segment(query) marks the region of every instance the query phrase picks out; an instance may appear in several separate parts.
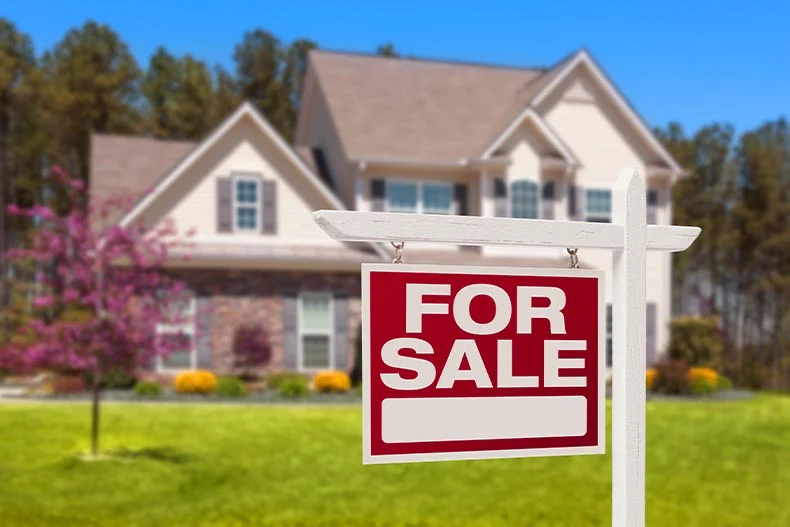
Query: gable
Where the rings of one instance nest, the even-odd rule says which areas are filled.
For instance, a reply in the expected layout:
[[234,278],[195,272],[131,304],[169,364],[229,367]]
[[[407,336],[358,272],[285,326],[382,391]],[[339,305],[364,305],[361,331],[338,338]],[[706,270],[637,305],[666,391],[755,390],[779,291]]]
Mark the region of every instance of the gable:
[[[279,147],[263,133],[249,115],[240,118],[174,179],[158,191],[155,196],[135,218],[147,225],[158,225],[167,219],[172,219],[180,233],[194,229],[193,242],[260,244],[265,245],[342,245],[328,237],[313,223],[311,211],[324,208],[336,208],[336,204],[317,189]],[[272,235],[258,232],[219,232],[218,203],[218,180],[232,179],[242,174],[273,183],[276,189],[274,207],[276,215],[276,230]]]

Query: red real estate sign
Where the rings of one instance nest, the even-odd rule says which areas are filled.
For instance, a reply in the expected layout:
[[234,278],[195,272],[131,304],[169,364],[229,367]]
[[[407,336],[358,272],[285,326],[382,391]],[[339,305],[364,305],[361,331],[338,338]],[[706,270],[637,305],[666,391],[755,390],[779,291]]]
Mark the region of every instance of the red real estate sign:
[[573,269],[532,269],[391,264],[371,264],[362,266],[364,464],[586,454],[599,454],[605,451],[605,315],[602,271]]

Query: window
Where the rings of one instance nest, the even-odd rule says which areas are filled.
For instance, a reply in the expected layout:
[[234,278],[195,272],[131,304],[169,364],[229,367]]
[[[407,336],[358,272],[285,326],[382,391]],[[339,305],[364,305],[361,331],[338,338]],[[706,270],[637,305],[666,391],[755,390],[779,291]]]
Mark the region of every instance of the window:
[[388,180],[386,186],[387,209],[391,212],[406,212],[436,214],[450,214],[452,210],[452,185],[440,182],[396,181]]
[[595,222],[611,222],[612,208],[611,191],[599,189],[587,189],[585,193],[585,201],[586,221]]
[[261,208],[260,201],[260,179],[253,177],[238,177],[234,179],[234,223],[236,231],[254,231],[259,229],[260,225]]
[[606,310],[606,363],[608,367],[612,367],[612,305],[607,303]]
[[330,294],[324,293],[307,293],[300,296],[299,330],[300,334],[300,370],[308,370],[327,369],[332,367],[332,355],[331,351],[332,339],[332,307]]
[[525,180],[516,181],[511,184],[511,217],[516,218],[521,218],[538,219],[538,186],[536,182]]
[[658,190],[654,189],[649,189],[647,192],[647,205],[650,206],[657,206],[658,204]]
[[182,303],[175,304],[174,323],[159,323],[156,328],[157,338],[169,340],[168,347],[171,351],[167,357],[157,357],[157,371],[177,371],[191,369],[195,369],[197,360],[195,342],[195,320],[196,306],[195,299],[191,298]]

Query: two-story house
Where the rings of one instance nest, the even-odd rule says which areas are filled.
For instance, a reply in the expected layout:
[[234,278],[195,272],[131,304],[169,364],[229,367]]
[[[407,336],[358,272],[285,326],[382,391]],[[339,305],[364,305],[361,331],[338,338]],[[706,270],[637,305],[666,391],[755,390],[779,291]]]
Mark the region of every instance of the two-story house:
[[[360,263],[391,261],[393,249],[382,244],[349,244],[331,240],[313,223],[311,212],[319,208],[599,221],[611,221],[611,190],[620,168],[636,165],[647,177],[648,222],[671,223],[670,187],[683,172],[586,50],[578,52],[547,69],[527,69],[314,51],[309,57],[294,144],[289,146],[251,105],[245,104],[198,144],[104,135],[92,137],[91,184],[96,195],[152,189],[134,208],[116,219],[125,225],[143,220],[148,226],[172,217],[181,230],[195,229],[190,259],[173,268],[189,282],[196,299],[185,309],[207,319],[178,328],[194,336],[191,346],[156,365],[163,372],[195,367],[229,370],[234,329],[243,323],[261,324],[269,331],[275,355],[271,367],[310,371],[327,368],[348,369],[353,359],[354,340],[360,319]],[[489,246],[475,247],[407,243],[403,259],[408,263],[437,263],[568,267],[565,251]],[[669,254],[648,254],[647,317],[648,361],[654,361],[667,345],[671,297]],[[580,266],[611,270],[610,252],[580,249]],[[611,303],[611,279],[607,280],[607,297]]]

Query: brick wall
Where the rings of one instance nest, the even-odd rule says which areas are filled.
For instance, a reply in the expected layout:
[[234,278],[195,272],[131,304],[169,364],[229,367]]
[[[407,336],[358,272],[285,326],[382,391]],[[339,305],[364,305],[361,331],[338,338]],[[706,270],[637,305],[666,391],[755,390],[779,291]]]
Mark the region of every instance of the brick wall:
[[282,294],[288,291],[329,291],[348,294],[349,304],[349,364],[353,364],[355,341],[361,314],[360,309],[361,284],[359,272],[344,273],[334,272],[299,272],[254,270],[187,269],[178,272],[197,296],[211,296],[211,340],[213,369],[219,372],[230,372],[232,365],[232,342],[235,328],[243,324],[261,324],[268,331],[273,352],[273,358],[267,369],[274,370],[279,369],[283,359],[282,310]]

